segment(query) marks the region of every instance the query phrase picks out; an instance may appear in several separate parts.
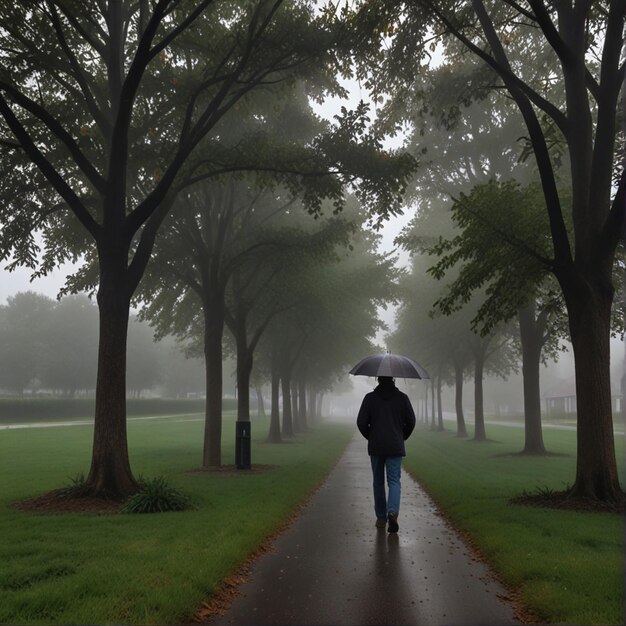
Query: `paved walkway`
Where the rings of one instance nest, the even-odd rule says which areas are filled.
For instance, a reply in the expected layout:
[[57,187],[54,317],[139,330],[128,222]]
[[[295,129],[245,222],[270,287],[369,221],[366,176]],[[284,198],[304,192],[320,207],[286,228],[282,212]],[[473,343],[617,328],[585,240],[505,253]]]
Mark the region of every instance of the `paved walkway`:
[[404,471],[402,479],[402,502],[399,520],[401,530],[396,536],[375,528],[370,468],[364,440],[355,437],[339,463],[293,525],[275,541],[274,550],[262,556],[253,566],[248,581],[240,586],[240,594],[225,615],[212,620],[213,626],[267,624],[383,625],[387,624],[434,625],[504,625],[517,623],[511,606],[502,599],[507,593],[490,575],[483,563],[473,560],[467,547],[436,513],[433,503],[419,486]]

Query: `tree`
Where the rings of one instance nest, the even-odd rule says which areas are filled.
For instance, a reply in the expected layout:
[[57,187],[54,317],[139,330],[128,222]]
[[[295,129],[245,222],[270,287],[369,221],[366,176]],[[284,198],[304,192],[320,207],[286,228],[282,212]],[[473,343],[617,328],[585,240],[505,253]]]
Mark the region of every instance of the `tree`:
[[[190,322],[187,313],[194,311],[193,302],[198,296],[203,311],[204,347],[207,370],[207,394],[205,440],[203,459],[205,465],[220,465],[221,418],[222,342],[224,324],[228,324],[237,342],[238,364],[238,418],[243,421],[249,414],[248,387],[254,348],[278,305],[276,298],[259,318],[257,328],[249,333],[250,292],[258,293],[257,304],[266,290],[257,288],[278,268],[280,249],[293,250],[303,243],[294,227],[295,216],[307,211],[317,217],[324,211],[336,213],[342,206],[343,185],[360,181],[364,190],[370,189],[370,201],[398,175],[399,171],[390,161],[402,169],[405,159],[390,159],[377,143],[366,135],[363,123],[364,108],[357,114],[345,112],[331,125],[314,116],[302,84],[297,83],[281,93],[265,92],[252,103],[257,113],[252,119],[242,117],[237,123],[222,128],[222,141],[237,146],[252,170],[245,178],[224,175],[219,181],[197,183],[181,196],[156,247],[156,262],[149,274],[143,298],[148,303],[145,314],[153,319],[160,318],[161,332],[169,332],[168,325],[174,324],[185,334]],[[272,226],[283,214],[288,215],[283,236],[271,232]],[[342,232],[328,228],[329,245]],[[253,275],[260,272],[246,294],[242,291]],[[304,215],[300,222],[311,222],[311,216]],[[360,146],[355,143],[355,134],[363,139]],[[238,281],[238,289],[231,288],[234,280]],[[332,201],[334,205],[322,204],[324,199]],[[231,293],[229,308],[226,293]],[[289,222],[293,232],[286,230]]]
[[[363,216],[358,213],[359,206],[348,202],[345,217],[354,224],[347,246],[340,241],[336,244],[334,254],[321,254],[316,261],[281,276],[282,280],[276,288],[281,297],[292,304],[272,320],[255,361],[270,364],[272,387],[272,416],[269,439],[275,441],[281,440],[279,417],[277,407],[279,383],[284,385],[283,409],[287,412],[287,421],[283,420],[284,434],[307,427],[319,414],[320,394],[332,388],[356,362],[376,349],[372,342],[376,332],[382,327],[375,308],[395,297],[393,261],[374,253],[377,237],[362,228]],[[296,393],[298,397],[296,415],[290,414],[293,404],[284,400]]]
[[[426,368],[436,385],[440,405],[441,388],[444,378],[456,387],[456,396],[457,436],[466,438],[467,434],[463,412],[462,397],[464,371],[469,362],[469,352],[467,344],[467,327],[461,322],[461,315],[449,316],[433,313],[433,307],[442,290],[441,285],[427,274],[427,257],[416,252],[412,257],[411,270],[401,277],[399,283],[399,295],[400,305],[396,313],[396,330],[387,337],[388,346],[391,350],[412,357]],[[438,424],[438,429],[443,430],[442,418]]]
[[134,397],[140,397],[142,391],[153,388],[161,381],[161,366],[158,347],[153,338],[152,331],[148,325],[140,321],[133,315],[130,320],[128,338],[127,388]]
[[[472,103],[471,94],[463,99],[463,108],[459,104],[459,91],[485,72],[473,59],[455,59],[428,71],[424,85],[410,86],[416,92],[413,101],[402,100],[408,110],[398,110],[398,101],[386,115],[388,125],[395,118],[419,120],[408,137],[409,150],[421,154],[422,167],[418,170],[410,187],[412,196],[419,204],[419,213],[398,240],[410,251],[425,251],[440,257],[429,271],[440,278],[456,263],[463,266],[436,303],[448,315],[471,298],[472,292],[486,287],[488,295],[473,321],[472,327],[488,334],[491,328],[516,316],[523,318],[520,331],[525,397],[525,454],[545,454],[541,429],[539,370],[541,360],[555,355],[565,329],[562,298],[558,297],[549,274],[531,253],[538,250],[546,256],[550,254],[549,227],[536,171],[519,141],[523,131],[523,120],[510,100],[487,90],[474,96],[480,100]],[[450,214],[452,223],[436,218],[443,211]],[[558,145],[552,149],[555,160],[560,149]],[[537,311],[537,316],[529,316],[530,311]]]
[[54,301],[47,297],[28,290],[9,297],[6,305],[0,305],[0,345],[2,345],[2,355],[0,359],[0,386],[11,390],[21,396],[26,388],[42,375],[42,357],[45,353],[45,347],[49,332],[50,316],[54,306]]
[[[325,256],[333,253],[338,244],[344,243],[351,225],[344,220],[335,218],[316,223],[314,229],[302,224],[298,230],[291,209],[287,211],[289,225],[285,224],[282,229],[277,225],[269,232],[263,233],[260,228],[252,226],[254,236],[249,238],[250,242],[248,250],[255,249],[254,254],[250,254],[234,271],[227,299],[226,322],[235,339],[237,347],[237,377],[239,393],[238,419],[249,420],[249,390],[254,354],[259,341],[272,319],[281,312],[299,305],[297,293],[285,288],[286,281],[300,281],[308,266],[322,262]],[[276,207],[270,205],[270,210],[275,213]],[[289,349],[286,345],[284,355],[289,354]],[[286,359],[284,365],[289,370],[287,363],[290,359]],[[278,209],[284,203],[279,200]],[[283,278],[287,272],[290,278]]]
[[[467,368],[473,363],[475,432],[474,441],[486,441],[483,396],[483,375],[486,371],[503,376],[515,367],[510,334],[506,326],[491,327],[489,334],[481,335],[471,329],[471,320],[475,315],[476,301],[465,307],[442,311],[440,304],[451,284],[443,286],[428,276],[426,255],[414,254],[411,272],[401,282],[401,304],[397,314],[397,329],[389,338],[389,344],[394,349],[413,356],[427,368],[433,380],[437,380],[437,394],[440,400],[442,379],[447,377],[455,386],[455,406],[457,418],[457,437],[467,437],[467,432],[463,410],[463,384]],[[434,425],[435,418],[433,409],[432,421]],[[434,402],[434,393],[430,402]],[[443,426],[440,420],[439,429]]]
[[49,313],[49,319],[45,325],[47,329],[45,343],[41,358],[41,381],[42,385],[53,390],[60,390],[72,395],[78,390],[91,391],[96,387],[98,309],[87,296],[80,296],[67,296],[57,302]]
[[[143,288],[142,297],[145,303],[143,316],[152,320],[160,336],[173,332],[181,338],[201,342],[205,360],[207,398],[203,466],[221,465],[222,346],[224,325],[227,321],[236,340],[238,392],[238,420],[249,419],[249,383],[255,347],[273,315],[285,305],[269,284],[281,267],[296,271],[312,259],[302,253],[294,261],[295,251],[305,252],[310,234],[296,228],[295,211],[301,211],[300,227],[307,224],[310,230],[316,224],[289,195],[285,190],[257,189],[250,187],[249,179],[239,180],[231,177],[211,184],[196,185],[182,200],[183,217],[172,216],[171,222],[157,244],[157,253]],[[315,235],[325,247],[342,234],[336,221],[326,226],[324,233]],[[251,321],[257,326],[250,333]],[[254,308],[257,318],[249,316]],[[287,264],[285,254],[292,256]],[[296,210],[289,216],[289,207]]]
[[[300,327],[307,337],[297,363],[298,379],[306,378],[306,384],[315,394],[330,390],[352,365],[377,348],[372,344],[377,331],[385,327],[377,318],[377,306],[385,306],[396,298],[396,285],[397,271],[393,266],[393,259],[375,253],[377,237],[362,228],[362,218],[355,215],[353,219],[356,227],[350,239],[350,246],[347,250],[337,249],[338,258],[311,268],[301,283],[301,287],[304,291],[297,310]],[[314,417],[315,412],[310,406],[308,414]],[[315,403],[315,408],[320,409],[319,397]]]
[[155,238],[179,190],[199,178],[251,167],[241,155],[219,142],[219,125],[253,90],[294,78],[303,67],[325,68],[338,33],[330,13],[314,16],[309,3],[260,0],[250,3],[180,0],[138,1],[116,0],[94,3],[33,2],[20,0],[0,8],[0,114],[3,119],[1,144],[11,158],[10,174],[3,183],[2,223],[2,258],[14,252],[17,264],[37,265],[34,230],[44,230],[45,245],[41,273],[80,251],[91,261],[69,286],[77,289],[96,284],[100,319],[98,370],[92,463],[83,493],[120,499],[138,490],[128,459],[125,406],[126,347],[130,301],[149,262]]
[[194,355],[186,353],[185,347],[179,343],[172,337],[168,336],[160,341],[163,358],[161,389],[164,396],[175,398],[200,397],[204,390],[205,378],[202,360]]
[[[575,355],[578,414],[577,470],[570,495],[613,501],[621,497],[616,461],[610,396],[609,355],[610,320],[614,293],[613,268],[619,239],[623,231],[626,178],[622,164],[615,158],[618,100],[624,77],[622,53],[626,1],[554,3],[538,0],[495,2],[475,0],[460,3],[426,0],[404,3],[382,1],[363,4],[357,17],[362,29],[382,22],[396,31],[383,72],[376,73],[401,83],[414,81],[416,68],[426,60],[428,40],[434,34],[446,43],[457,42],[464,49],[458,55],[472,54],[487,64],[519,108],[528,133],[528,144],[537,164],[551,234],[552,254],[538,259],[557,278],[567,307],[570,336]],[[571,206],[567,205],[559,192],[555,164],[549,149],[554,142],[564,142],[569,160]],[[363,39],[379,41],[381,32],[366,28]],[[558,85],[549,94],[541,89],[545,84]],[[510,46],[524,54],[516,56],[509,53]],[[567,222],[572,223],[572,233],[568,233]],[[412,55],[416,63],[406,63]],[[528,44],[539,40],[538,47]]]
[[442,239],[428,250],[439,258],[429,271],[440,279],[452,266],[458,266],[458,273],[436,305],[449,315],[469,300],[474,292],[484,289],[485,297],[472,321],[473,328],[486,335],[498,324],[517,317],[521,344],[524,395],[525,435],[524,454],[544,454],[541,419],[539,372],[541,360],[556,356],[566,333],[566,320],[557,287],[535,255],[547,253],[548,237],[540,194],[534,184],[523,188],[518,183],[490,181],[474,187],[468,195],[462,194],[452,205],[452,218],[458,228],[458,234],[450,239]]
[[474,365],[474,418],[475,422],[474,441],[483,442],[487,440],[484,416],[483,376],[486,371],[505,377],[511,370],[516,369],[511,333],[505,325],[492,329],[491,335],[481,335],[472,331],[469,336],[469,343]]

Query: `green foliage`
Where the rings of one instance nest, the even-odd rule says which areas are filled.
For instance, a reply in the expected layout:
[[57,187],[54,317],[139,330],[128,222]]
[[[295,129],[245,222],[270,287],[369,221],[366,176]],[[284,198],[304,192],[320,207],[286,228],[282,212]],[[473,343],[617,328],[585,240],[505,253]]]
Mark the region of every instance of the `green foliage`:
[[[498,323],[513,318],[519,308],[537,293],[540,285],[545,281],[550,265],[550,248],[549,229],[539,190],[534,186],[523,189],[518,183],[512,181],[500,183],[493,181],[474,187],[468,195],[462,193],[452,204],[452,219],[459,232],[451,239],[443,239],[426,249],[429,254],[440,257],[428,271],[437,279],[442,279],[452,267],[459,265],[458,275],[449,285],[447,293],[436,301],[435,306],[448,315],[470,301],[474,292],[484,290],[485,298],[472,321],[473,328],[479,328],[485,334]],[[556,312],[561,304],[555,293],[556,304],[551,303]]]
[[85,486],[86,478],[84,472],[79,472],[72,476],[68,476],[68,482],[62,489],[62,494],[68,496],[73,496],[78,492]]
[[[336,69],[345,65],[345,24],[331,11],[317,12],[310,1],[192,2],[136,3],[132,5],[77,3],[47,6],[20,0],[0,9],[0,101],[3,105],[0,128],[5,175],[0,186],[2,229],[0,233],[0,261],[14,254],[14,262],[44,274],[60,261],[85,259],[86,263],[68,283],[68,289],[82,289],[98,285],[98,258],[94,244],[106,219],[135,215],[124,224],[130,244],[129,264],[140,250],[137,266],[144,266],[155,232],[169,208],[162,200],[171,192],[172,196],[196,181],[229,172],[254,172],[299,194],[311,212],[318,212],[321,198],[329,198],[337,208],[343,206],[344,183],[353,182],[370,210],[383,214],[396,210],[413,159],[383,150],[378,137],[365,127],[368,112],[361,107],[338,117],[332,126],[300,114],[309,99],[346,93],[338,83]],[[112,146],[126,146],[123,158],[111,158]],[[121,197],[110,205],[105,200],[114,187]],[[161,207],[147,233],[140,228]],[[35,230],[43,233],[43,246],[32,237]],[[299,129],[304,140],[293,142],[294,129]],[[46,144],[45,155],[38,152],[35,144]]]
[[46,373],[45,361],[49,353],[49,326],[55,303],[49,297],[30,291],[18,293],[7,299],[7,305],[0,305],[0,344],[2,348],[0,355],[0,387],[21,395],[24,389]]
[[[0,388],[5,391],[21,394],[25,388],[50,390],[72,396],[77,392],[89,392],[95,388],[98,344],[98,312],[96,304],[85,296],[67,296],[56,302],[35,292],[21,292],[9,298],[6,305],[0,306],[0,341],[3,347],[0,357]],[[155,386],[161,376],[159,348],[154,342],[150,328],[132,317],[129,325],[127,386],[130,391],[137,393]]]
[[522,490],[520,496],[533,496],[550,497],[555,495],[560,492],[567,491],[572,487],[569,483],[563,487],[557,489],[547,486],[537,486],[530,491],[525,490],[527,489]]
[[396,329],[387,339],[389,349],[412,357],[425,366],[432,376],[441,376],[450,383],[454,382],[453,366],[455,361],[465,367],[471,359],[468,339],[470,318],[467,311],[456,312],[452,317],[433,313],[434,304],[443,291],[442,285],[427,273],[428,261],[425,255],[415,254],[412,258],[411,269],[399,280],[399,294],[400,304],[396,313]]
[[354,214],[349,216],[355,227],[347,247],[337,246],[332,255],[305,266],[291,265],[279,286],[280,291],[290,295],[291,306],[278,317],[270,330],[271,340],[264,347],[266,361],[273,346],[281,353],[291,355],[300,371],[306,372],[307,383],[320,390],[330,389],[353,364],[376,349],[373,343],[377,331],[385,327],[377,317],[377,307],[385,305],[396,298],[396,280],[398,273],[392,259],[375,253],[378,237],[363,228],[363,222]]
[[170,485],[164,476],[159,476],[149,479],[138,479],[140,490],[137,494],[131,496],[121,510],[122,513],[133,514],[158,513],[172,511],[181,511],[193,508],[189,496],[177,488]]

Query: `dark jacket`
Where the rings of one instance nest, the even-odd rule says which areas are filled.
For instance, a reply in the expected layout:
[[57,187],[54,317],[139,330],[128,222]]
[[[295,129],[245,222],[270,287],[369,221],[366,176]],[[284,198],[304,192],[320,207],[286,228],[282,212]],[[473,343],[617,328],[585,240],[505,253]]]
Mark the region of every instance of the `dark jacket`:
[[368,441],[368,452],[370,456],[406,456],[404,441],[411,435],[416,423],[414,412],[408,396],[402,392],[392,383],[378,384],[373,392],[368,393],[364,398],[357,419],[357,425],[360,432]]

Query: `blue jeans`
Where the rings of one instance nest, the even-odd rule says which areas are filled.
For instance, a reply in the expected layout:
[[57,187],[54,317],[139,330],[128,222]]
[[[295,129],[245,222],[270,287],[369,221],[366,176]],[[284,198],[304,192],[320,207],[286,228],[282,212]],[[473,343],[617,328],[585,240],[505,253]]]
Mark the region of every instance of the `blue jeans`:
[[[400,504],[401,488],[400,480],[401,470],[402,456],[370,456],[373,475],[373,486],[376,518],[386,518],[389,512],[399,513]],[[385,489],[385,469],[386,471],[389,494],[387,499]]]

